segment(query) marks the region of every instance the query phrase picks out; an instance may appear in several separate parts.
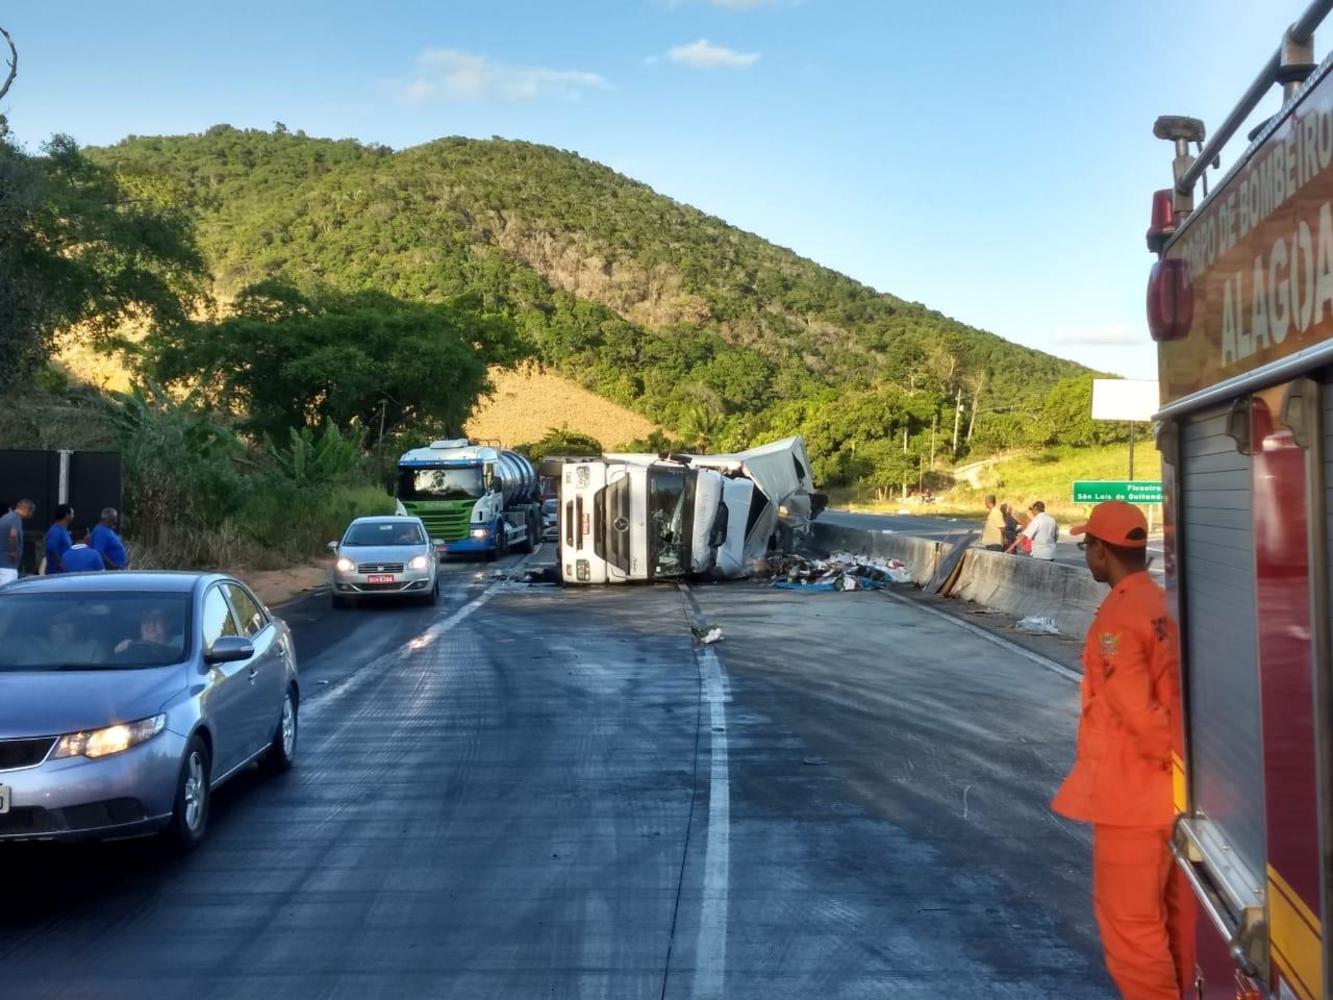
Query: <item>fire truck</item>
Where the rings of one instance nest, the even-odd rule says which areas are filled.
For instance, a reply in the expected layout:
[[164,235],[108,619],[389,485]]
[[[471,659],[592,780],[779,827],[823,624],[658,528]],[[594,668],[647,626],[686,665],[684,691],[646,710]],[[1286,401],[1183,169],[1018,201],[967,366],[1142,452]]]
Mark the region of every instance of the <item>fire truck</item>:
[[[1314,2],[1288,29],[1242,99],[1210,138],[1197,118],[1159,117],[1153,133],[1174,145],[1173,184],[1153,196],[1148,246],[1156,256],[1148,284],[1148,326],[1158,349],[1161,407],[1156,420],[1166,491],[1168,592],[1180,632],[1184,756],[1177,759],[1175,859],[1198,898],[1197,989],[1204,999],[1331,997],[1329,945],[1323,933],[1333,882],[1329,632],[1330,529],[1333,525],[1333,57],[1316,64],[1312,39],[1333,1]],[[1249,133],[1249,144],[1209,191],[1207,170],[1219,170],[1219,152],[1277,86],[1283,90],[1280,110]]]

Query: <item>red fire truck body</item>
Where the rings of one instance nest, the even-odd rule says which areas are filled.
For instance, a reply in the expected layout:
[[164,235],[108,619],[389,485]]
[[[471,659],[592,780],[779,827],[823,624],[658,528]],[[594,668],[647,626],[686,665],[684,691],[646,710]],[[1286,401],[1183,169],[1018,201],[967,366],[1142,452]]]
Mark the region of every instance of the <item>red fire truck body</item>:
[[[1199,996],[1209,1000],[1333,996],[1324,924],[1330,903],[1331,847],[1329,585],[1333,518],[1333,59],[1313,66],[1313,32],[1333,3],[1319,1],[1293,25],[1241,104],[1205,146],[1201,122],[1182,118],[1159,118],[1156,134],[1176,143],[1174,187],[1156,194],[1148,246],[1160,255],[1149,283],[1149,322],[1158,345],[1162,408],[1157,418],[1166,500],[1168,590],[1180,625],[1185,759],[1178,761],[1176,857],[1200,900],[1198,935]],[[1259,128],[1231,171],[1195,204],[1194,190],[1216,153],[1274,83],[1285,87],[1282,109]]]

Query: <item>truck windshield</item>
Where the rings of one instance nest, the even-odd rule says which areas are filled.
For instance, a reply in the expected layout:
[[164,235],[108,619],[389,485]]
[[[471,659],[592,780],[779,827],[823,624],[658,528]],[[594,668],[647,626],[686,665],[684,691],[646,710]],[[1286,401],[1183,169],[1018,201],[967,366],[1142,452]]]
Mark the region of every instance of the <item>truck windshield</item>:
[[398,497],[402,500],[445,500],[476,499],[484,494],[482,467],[478,466],[435,468],[405,468],[400,470]]
[[653,578],[676,577],[685,575],[690,565],[689,548],[693,480],[684,469],[653,469],[649,475],[648,521],[650,572]]

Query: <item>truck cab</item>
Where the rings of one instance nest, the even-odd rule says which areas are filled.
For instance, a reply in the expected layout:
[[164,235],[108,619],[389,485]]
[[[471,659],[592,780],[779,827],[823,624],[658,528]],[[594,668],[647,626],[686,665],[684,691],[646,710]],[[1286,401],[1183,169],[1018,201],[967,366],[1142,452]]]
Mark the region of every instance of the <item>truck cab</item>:
[[565,464],[560,483],[560,567],[562,581],[574,584],[616,583],[676,579],[705,574],[718,565],[740,565],[747,510],[737,510],[735,521],[730,516],[730,507],[742,503],[753,491],[752,483],[734,483],[715,471],[670,461],[636,462],[589,459]]
[[492,559],[516,546],[530,550],[540,533],[540,508],[535,495],[537,480],[531,465],[520,455],[460,439],[434,441],[427,447],[410,450],[399,458],[396,483],[397,513],[420,517],[432,537],[442,539],[442,555],[479,555]]

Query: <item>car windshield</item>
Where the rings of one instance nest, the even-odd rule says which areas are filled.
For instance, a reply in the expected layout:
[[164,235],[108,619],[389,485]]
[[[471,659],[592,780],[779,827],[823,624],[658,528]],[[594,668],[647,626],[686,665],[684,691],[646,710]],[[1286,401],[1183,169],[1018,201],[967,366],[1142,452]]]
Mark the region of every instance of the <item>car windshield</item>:
[[689,563],[688,541],[689,537],[688,512],[689,486],[685,470],[654,470],[650,476],[650,493],[648,507],[650,557],[653,577],[660,578],[684,575]]
[[188,594],[127,592],[47,591],[0,595],[0,671],[96,670],[154,667],[178,662],[186,656],[190,600]]
[[342,543],[345,546],[414,546],[426,544],[420,528],[417,524],[409,522],[361,522],[352,524],[348,529]]
[[482,469],[479,465],[466,467],[402,469],[397,490],[399,498],[405,500],[450,500],[479,498],[485,494]]
[[542,509],[544,514],[553,515],[557,513],[558,509],[558,500],[552,499],[548,499],[543,502]]

